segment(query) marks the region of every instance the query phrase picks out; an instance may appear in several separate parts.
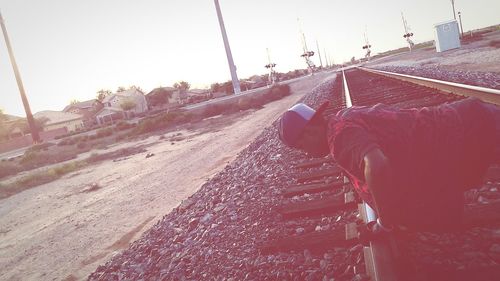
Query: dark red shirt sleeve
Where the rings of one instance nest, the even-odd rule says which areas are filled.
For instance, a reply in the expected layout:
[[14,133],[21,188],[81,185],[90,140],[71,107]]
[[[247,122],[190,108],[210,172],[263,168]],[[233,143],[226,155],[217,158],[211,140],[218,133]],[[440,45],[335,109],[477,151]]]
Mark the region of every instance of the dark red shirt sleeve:
[[363,128],[355,124],[348,124],[351,122],[345,122],[343,125],[341,120],[341,124],[336,124],[331,132],[332,136],[329,143],[332,154],[335,159],[339,164],[342,167],[358,179],[364,181],[364,156],[371,150],[379,147],[373,135],[372,135]]

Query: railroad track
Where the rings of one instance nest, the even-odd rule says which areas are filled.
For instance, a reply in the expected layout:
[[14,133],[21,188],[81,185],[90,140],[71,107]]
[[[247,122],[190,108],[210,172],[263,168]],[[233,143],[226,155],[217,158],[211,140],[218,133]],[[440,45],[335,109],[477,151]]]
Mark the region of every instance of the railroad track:
[[[500,91],[440,81],[361,68],[356,68],[339,73],[330,96],[330,106],[325,112],[326,117],[334,115],[341,109],[355,105],[373,105],[377,103],[383,103],[401,108],[432,106],[461,99],[467,96],[473,96],[495,104],[500,104]],[[365,204],[355,205],[359,200],[343,176],[341,171],[330,158],[308,160],[295,165],[299,175],[296,179],[297,185],[292,186],[282,193],[284,197],[299,196],[303,194],[312,194],[321,192],[323,197],[310,200],[300,200],[292,204],[285,204],[277,209],[285,220],[292,220],[299,217],[335,214],[339,212],[358,212],[365,223],[376,218],[372,210]],[[436,266],[426,270],[418,260],[418,253],[412,257],[410,253],[419,242],[398,241],[397,237],[389,237],[388,239],[370,243],[370,246],[363,249],[366,268],[353,268],[354,273],[358,272],[370,276],[371,280],[493,280],[492,277],[500,278],[500,255],[489,258],[493,261],[490,266],[482,266],[473,270],[461,269],[455,272],[448,270],[449,266],[443,266],[444,270],[439,271]],[[294,235],[270,241],[261,247],[261,251],[266,252],[308,249],[319,249],[337,246],[353,245],[357,243],[356,221],[346,224],[346,229],[338,229],[302,235]],[[496,236],[492,239],[493,247],[500,248],[500,205],[496,199],[500,199],[500,173],[498,167],[490,169],[487,182],[480,191],[493,200],[493,204],[470,205],[468,209],[467,227],[489,227]],[[426,237],[419,234],[412,234],[404,238],[412,240]]]

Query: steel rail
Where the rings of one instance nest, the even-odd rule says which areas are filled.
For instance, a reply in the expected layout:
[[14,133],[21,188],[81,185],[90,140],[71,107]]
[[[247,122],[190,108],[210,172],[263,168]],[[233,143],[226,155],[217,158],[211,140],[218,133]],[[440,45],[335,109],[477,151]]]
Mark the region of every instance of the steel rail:
[[[395,281],[399,280],[396,271],[394,267],[395,263],[395,258],[393,255],[394,242],[393,237],[389,237],[389,239],[377,241],[371,241],[369,247],[364,247],[365,263],[367,271],[373,281]],[[365,223],[377,220],[377,216],[374,210],[365,202],[363,202],[360,212]],[[342,70],[344,96],[346,103],[346,107],[348,108],[352,106],[352,102],[346,77],[344,70]],[[349,180],[344,176],[344,182]]]
[[402,80],[416,84],[424,86],[441,90],[447,92],[459,95],[478,98],[484,101],[500,105],[500,90],[452,82],[435,79],[428,78],[409,75],[385,71],[362,67],[355,67],[361,70]]

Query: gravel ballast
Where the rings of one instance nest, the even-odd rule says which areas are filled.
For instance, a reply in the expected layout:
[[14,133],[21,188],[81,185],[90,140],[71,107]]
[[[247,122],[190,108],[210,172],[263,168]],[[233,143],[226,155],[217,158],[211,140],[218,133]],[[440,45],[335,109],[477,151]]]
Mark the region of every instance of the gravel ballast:
[[[294,176],[297,172],[292,164],[304,160],[306,155],[283,146],[277,137],[277,122],[271,126],[265,129],[259,137],[238,155],[237,159],[206,183],[193,195],[155,225],[125,251],[119,253],[89,276],[89,280],[284,280],[350,280],[355,277],[354,268],[358,265],[358,271],[364,270],[360,247],[347,248],[337,247],[318,253],[309,250],[284,252],[264,255],[259,252],[258,246],[273,239],[293,234],[299,235],[317,231],[339,228],[344,229],[345,219],[354,220],[354,212],[340,212],[334,216],[283,221],[275,209],[286,201],[281,194],[283,189],[295,183]],[[321,97],[331,94],[334,79],[317,86],[304,102],[316,107]],[[358,281],[367,278],[360,272],[356,272]],[[297,197],[288,200],[301,200]]]

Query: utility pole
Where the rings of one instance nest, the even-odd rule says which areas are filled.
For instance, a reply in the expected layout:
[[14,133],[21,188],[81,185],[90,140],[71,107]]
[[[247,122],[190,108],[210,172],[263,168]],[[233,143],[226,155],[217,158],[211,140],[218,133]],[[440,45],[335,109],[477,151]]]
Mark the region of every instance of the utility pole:
[[456,15],[455,11],[454,0],[451,0],[453,12],[454,19],[456,20]]
[[25,110],[27,121],[29,125],[33,142],[34,143],[39,143],[40,139],[38,131],[35,125],[35,123],[29,104],[28,100],[26,96],[24,88],[18,68],[14,57],[13,52],[7,32],[4,21],[0,11],[0,23],[3,33],[7,47],[11,63],[13,68],[17,83],[20,93],[23,104]]
[[327,52],[325,47],[324,50],[324,54],[326,67],[329,68],[330,66],[330,61],[329,63]]
[[318,42],[318,40],[316,40],[317,49],[318,53],[318,55],[320,62],[320,66],[323,67],[322,59],[321,57],[320,50]]
[[464,35],[463,30],[462,22],[461,17],[461,12],[459,11],[458,13],[460,25],[461,33],[461,34],[462,39]]
[[228,62],[231,75],[234,92],[235,94],[239,94],[241,92],[239,80],[237,76],[236,69],[233,59],[230,47],[225,28],[222,15],[219,4],[219,0],[214,0],[215,4],[220,27],[223,39]]

